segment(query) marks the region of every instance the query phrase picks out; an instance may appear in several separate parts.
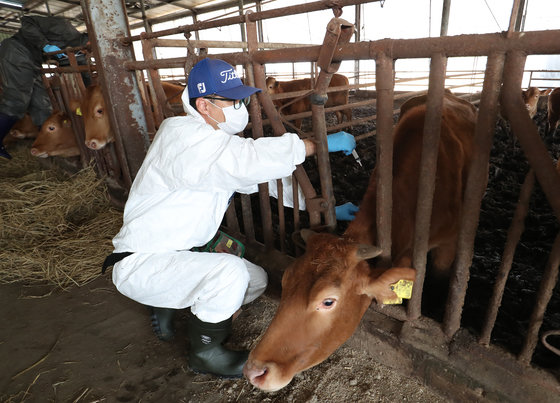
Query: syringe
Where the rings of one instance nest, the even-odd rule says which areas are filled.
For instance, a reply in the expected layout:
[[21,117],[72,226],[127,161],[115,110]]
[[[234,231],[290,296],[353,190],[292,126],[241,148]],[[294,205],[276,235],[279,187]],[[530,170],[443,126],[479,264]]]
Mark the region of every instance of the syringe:
[[363,167],[361,160],[355,149],[352,152],[352,154],[358,164],[362,167]]

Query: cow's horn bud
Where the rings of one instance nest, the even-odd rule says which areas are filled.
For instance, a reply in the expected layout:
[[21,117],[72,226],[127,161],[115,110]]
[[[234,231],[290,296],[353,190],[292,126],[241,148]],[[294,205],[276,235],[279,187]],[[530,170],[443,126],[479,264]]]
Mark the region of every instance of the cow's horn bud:
[[375,246],[363,244],[360,244],[356,253],[358,258],[362,260],[365,260],[373,258],[378,256],[382,253],[382,249]]

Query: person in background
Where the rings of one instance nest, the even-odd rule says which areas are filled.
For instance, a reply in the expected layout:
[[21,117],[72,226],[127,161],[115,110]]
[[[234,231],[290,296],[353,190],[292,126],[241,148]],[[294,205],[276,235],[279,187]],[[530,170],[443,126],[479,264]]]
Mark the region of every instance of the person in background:
[[[15,122],[23,117],[26,112],[30,113],[33,123],[39,127],[52,114],[52,108],[48,94],[43,84],[40,70],[44,59],[44,53],[58,51],[62,48],[84,46],[88,41],[87,33],[81,33],[66,19],[58,17],[24,16],[21,20],[22,26],[16,34],[0,43],[0,157],[12,159],[2,144],[3,140]],[[56,56],[62,59],[62,53]]]
[[[267,285],[267,276],[263,268],[235,254],[209,252],[204,246],[215,238],[234,192],[251,193],[258,191],[258,183],[268,183],[272,190],[278,178],[284,178],[284,195],[292,195],[290,177],[296,166],[315,153],[315,143],[309,139],[301,140],[296,133],[286,133],[279,137],[247,138],[236,135],[246,128],[249,116],[246,108],[251,95],[262,90],[242,84],[233,66],[221,60],[205,58],[193,67],[188,77],[188,85],[182,95],[183,104],[187,115],[169,118],[163,121],[133,182],[124,211],[122,228],[113,240],[114,252],[105,260],[104,268],[113,265],[112,279],[118,290],[124,295],[150,308],[153,330],[160,339],[167,341],[173,338],[172,320],[176,309],[190,308],[187,331],[189,338],[188,366],[196,372],[212,374],[223,377],[240,377],[249,351],[234,351],[221,345],[231,332],[232,318],[241,306],[254,300],[264,292]],[[357,144],[351,134],[340,132],[328,136],[328,151],[342,151],[349,155]]]

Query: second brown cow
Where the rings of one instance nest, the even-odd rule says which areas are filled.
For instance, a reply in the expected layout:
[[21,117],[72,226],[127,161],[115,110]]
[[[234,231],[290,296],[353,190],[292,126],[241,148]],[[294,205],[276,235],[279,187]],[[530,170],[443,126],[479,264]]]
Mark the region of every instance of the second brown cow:
[[[312,90],[312,85],[311,79],[307,78],[289,81],[279,81],[272,77],[266,78],[266,86],[269,94],[279,94],[304,90]],[[281,110],[284,115],[291,115],[311,111],[311,104],[308,96],[290,104]],[[349,95],[349,91],[347,89],[339,91],[331,92],[327,94],[328,100],[324,107],[330,107],[344,105],[348,105]],[[346,76],[339,74],[333,74],[328,87],[335,87],[348,86],[349,82]],[[352,118],[352,110],[350,108],[340,111],[335,111],[338,123],[342,123],[344,115],[349,122]],[[275,99],[274,104],[279,108],[291,102],[295,98]],[[294,125],[300,130],[303,119],[299,118],[294,121]]]

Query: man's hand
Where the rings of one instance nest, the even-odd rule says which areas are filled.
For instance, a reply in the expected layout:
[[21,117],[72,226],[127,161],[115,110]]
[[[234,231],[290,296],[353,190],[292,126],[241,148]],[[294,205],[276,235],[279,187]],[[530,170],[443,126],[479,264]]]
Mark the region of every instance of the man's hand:
[[336,218],[337,220],[346,221],[352,221],[355,217],[355,215],[359,209],[359,207],[350,202],[348,202],[344,204],[339,206],[335,206],[335,210]]
[[339,131],[341,132],[334,133],[327,136],[328,150],[329,152],[333,152],[342,151],[346,155],[350,155],[356,146],[356,142],[353,135],[344,131]]
[[[57,46],[48,44],[44,46],[43,51],[46,53],[54,52],[56,51],[60,51],[61,49]],[[64,54],[56,54],[55,56],[60,59],[61,58],[68,57]]]

